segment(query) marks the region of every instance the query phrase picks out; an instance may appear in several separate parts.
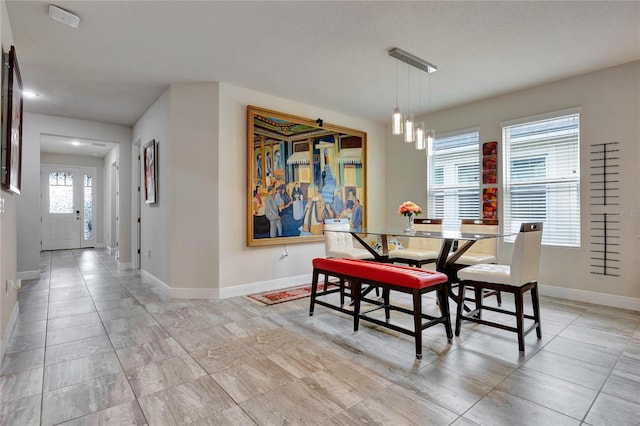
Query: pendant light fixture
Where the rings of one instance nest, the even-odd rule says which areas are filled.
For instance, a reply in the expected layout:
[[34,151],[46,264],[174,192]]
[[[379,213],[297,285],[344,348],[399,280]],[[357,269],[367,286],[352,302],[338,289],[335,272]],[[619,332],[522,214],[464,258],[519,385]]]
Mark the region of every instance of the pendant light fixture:
[[[426,148],[425,121],[421,121],[416,124],[415,137],[415,146],[416,150],[422,150]],[[418,114],[422,113],[421,112],[421,88],[420,79],[418,79]]]
[[[433,154],[433,150],[435,141],[435,130],[432,128],[428,128],[426,131],[426,140],[427,150],[426,154],[429,158]],[[428,105],[428,112],[432,111],[431,110],[431,96],[430,77],[429,73],[428,80],[428,94],[429,98]]]
[[415,139],[414,119],[414,115],[410,112],[411,108],[410,99],[411,101],[410,92],[410,67],[407,67],[407,102],[408,106],[407,109],[408,113],[405,118],[404,127],[404,141],[407,143],[413,143]]
[[[403,124],[402,115],[398,106],[398,70],[396,61],[396,105],[392,117],[392,135],[399,135],[404,133],[404,141],[407,143],[416,143],[416,149],[420,150],[428,147],[429,141],[429,135],[431,135],[431,145],[435,137],[435,131],[432,129],[428,129],[422,121],[416,124],[414,121],[414,115],[410,112],[411,108],[410,99],[410,66],[417,68],[429,74],[438,70],[436,66],[424,60],[398,48],[393,48],[388,51],[389,55],[407,64],[408,64],[407,92],[407,113],[404,119],[404,126]],[[420,104],[420,87],[418,91]],[[417,113],[420,114],[420,105]],[[431,102],[429,97],[429,109]],[[429,88],[429,96],[430,98],[430,86]]]
[[401,135],[403,132],[403,119],[402,114],[398,106],[398,62],[396,59],[396,106],[393,112],[392,117],[392,135]]

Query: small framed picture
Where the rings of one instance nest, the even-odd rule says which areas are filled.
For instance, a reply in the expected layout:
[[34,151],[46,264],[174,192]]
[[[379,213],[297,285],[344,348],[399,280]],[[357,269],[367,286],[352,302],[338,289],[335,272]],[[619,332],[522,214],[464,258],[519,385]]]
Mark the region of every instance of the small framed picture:
[[143,146],[144,173],[145,203],[149,204],[156,203],[157,195],[157,144],[155,140],[153,140]]

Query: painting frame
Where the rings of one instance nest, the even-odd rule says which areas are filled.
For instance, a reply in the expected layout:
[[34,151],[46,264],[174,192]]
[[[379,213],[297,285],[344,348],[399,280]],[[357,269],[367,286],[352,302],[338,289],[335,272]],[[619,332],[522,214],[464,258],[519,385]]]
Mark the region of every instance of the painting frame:
[[[366,158],[367,132],[325,122],[321,119],[312,119],[251,105],[247,105],[246,170],[246,246],[254,247],[316,242],[323,241],[322,222],[324,218],[348,217],[353,228],[367,227],[367,163]],[[346,200],[346,187],[356,189],[348,195],[359,200]],[[344,177],[346,165],[349,169],[348,177]]]
[[2,135],[1,158],[1,184],[2,188],[15,194],[20,194],[21,190],[23,114],[23,85],[14,45],[10,47],[10,51],[3,54],[2,99]]
[[157,187],[158,181],[157,176],[158,172],[157,167],[158,163],[157,158],[158,144],[154,139],[143,146],[143,163],[145,204],[153,204],[157,202],[158,189]]

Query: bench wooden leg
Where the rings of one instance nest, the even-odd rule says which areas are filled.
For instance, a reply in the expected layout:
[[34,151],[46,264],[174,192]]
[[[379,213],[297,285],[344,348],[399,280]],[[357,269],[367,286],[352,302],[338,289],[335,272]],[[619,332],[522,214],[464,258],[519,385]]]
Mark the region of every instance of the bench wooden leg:
[[354,298],[354,332],[357,332],[359,328],[360,311],[361,303],[361,284],[360,280],[354,279],[350,281],[352,297]]
[[[312,290],[310,300],[310,305],[309,316],[313,316],[314,310],[315,301],[317,292],[317,288],[319,275],[319,271],[318,271],[314,269],[313,273],[312,284]],[[326,278],[326,273],[325,276]]]
[[416,350],[416,358],[421,360],[422,356],[422,293],[418,290],[413,290],[413,305],[414,327],[414,334]]
[[385,308],[385,319],[388,324],[390,321],[390,307],[389,309],[390,303],[390,289],[386,288],[384,289],[383,290],[383,301]]

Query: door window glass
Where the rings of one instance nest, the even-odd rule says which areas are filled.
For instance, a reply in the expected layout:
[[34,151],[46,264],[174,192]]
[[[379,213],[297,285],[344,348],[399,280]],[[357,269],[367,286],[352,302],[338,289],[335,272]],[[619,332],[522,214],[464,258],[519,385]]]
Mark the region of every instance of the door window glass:
[[83,229],[84,235],[84,241],[93,240],[92,227],[92,218],[93,220],[92,209],[93,207],[92,202],[93,180],[91,175],[85,174],[83,177],[84,201],[84,225]]
[[73,172],[49,172],[49,213],[54,214],[66,214],[73,213]]

